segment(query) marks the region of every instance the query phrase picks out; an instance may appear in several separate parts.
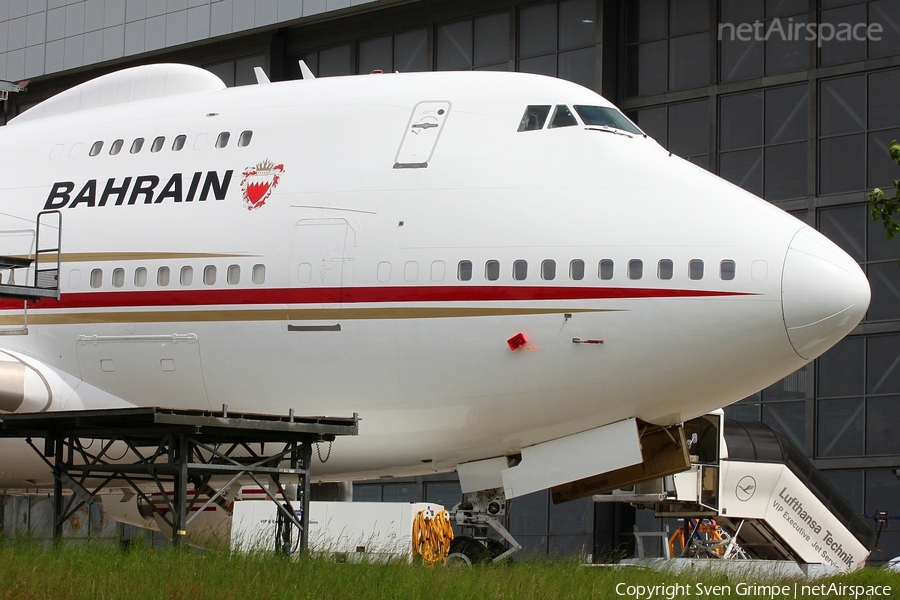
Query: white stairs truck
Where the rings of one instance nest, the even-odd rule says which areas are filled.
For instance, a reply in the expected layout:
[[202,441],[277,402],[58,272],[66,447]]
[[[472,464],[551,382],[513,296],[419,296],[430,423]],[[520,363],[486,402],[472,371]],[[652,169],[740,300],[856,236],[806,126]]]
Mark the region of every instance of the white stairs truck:
[[666,477],[635,484],[632,489],[594,496],[596,502],[628,502],[653,509],[656,516],[684,519],[684,530],[677,532],[682,548],[675,549],[674,539],[664,550],[667,557],[764,559],[796,562],[806,572],[852,571],[864,565],[872,544],[873,530],[841,494],[785,435],[760,422],[745,422],[728,419],[719,411],[685,423],[691,466],[689,470]]

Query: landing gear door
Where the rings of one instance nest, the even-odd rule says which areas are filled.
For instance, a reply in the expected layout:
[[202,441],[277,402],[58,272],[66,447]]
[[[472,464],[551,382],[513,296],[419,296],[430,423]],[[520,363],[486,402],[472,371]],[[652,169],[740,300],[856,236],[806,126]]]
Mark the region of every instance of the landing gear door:
[[417,104],[413,110],[395,159],[394,169],[415,168],[426,168],[431,159],[450,110],[451,105],[450,101],[424,101]]

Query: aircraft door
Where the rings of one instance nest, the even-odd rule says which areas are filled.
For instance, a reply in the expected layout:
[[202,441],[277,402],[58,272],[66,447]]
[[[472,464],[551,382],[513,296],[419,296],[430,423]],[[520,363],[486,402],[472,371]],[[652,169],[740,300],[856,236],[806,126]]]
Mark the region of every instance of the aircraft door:
[[340,312],[342,301],[342,288],[352,275],[350,259],[345,251],[352,232],[346,219],[302,219],[294,224],[289,278],[290,286],[295,290],[288,311],[287,331],[307,331],[340,330]]
[[431,159],[450,109],[451,104],[447,101],[425,101],[417,104],[414,108],[396,156],[394,169],[409,168],[426,168]]

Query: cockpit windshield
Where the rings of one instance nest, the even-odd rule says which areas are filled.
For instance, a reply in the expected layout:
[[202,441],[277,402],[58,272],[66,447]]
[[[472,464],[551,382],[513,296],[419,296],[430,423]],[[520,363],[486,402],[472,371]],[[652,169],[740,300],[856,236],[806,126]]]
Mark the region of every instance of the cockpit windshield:
[[544,126],[551,109],[551,105],[529,105],[526,110],[520,122],[518,132],[541,130]]
[[575,105],[574,108],[586,126],[596,126],[613,128],[637,135],[643,135],[643,133],[620,112],[613,108],[597,106],[579,105]]

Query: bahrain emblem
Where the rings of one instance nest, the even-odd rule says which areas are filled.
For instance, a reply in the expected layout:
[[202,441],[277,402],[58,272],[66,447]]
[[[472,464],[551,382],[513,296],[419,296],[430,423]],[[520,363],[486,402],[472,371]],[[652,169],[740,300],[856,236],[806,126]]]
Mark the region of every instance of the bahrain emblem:
[[246,168],[242,174],[241,185],[244,203],[248,210],[254,210],[263,206],[279,182],[284,170],[284,164],[275,164],[268,159],[252,167]]

